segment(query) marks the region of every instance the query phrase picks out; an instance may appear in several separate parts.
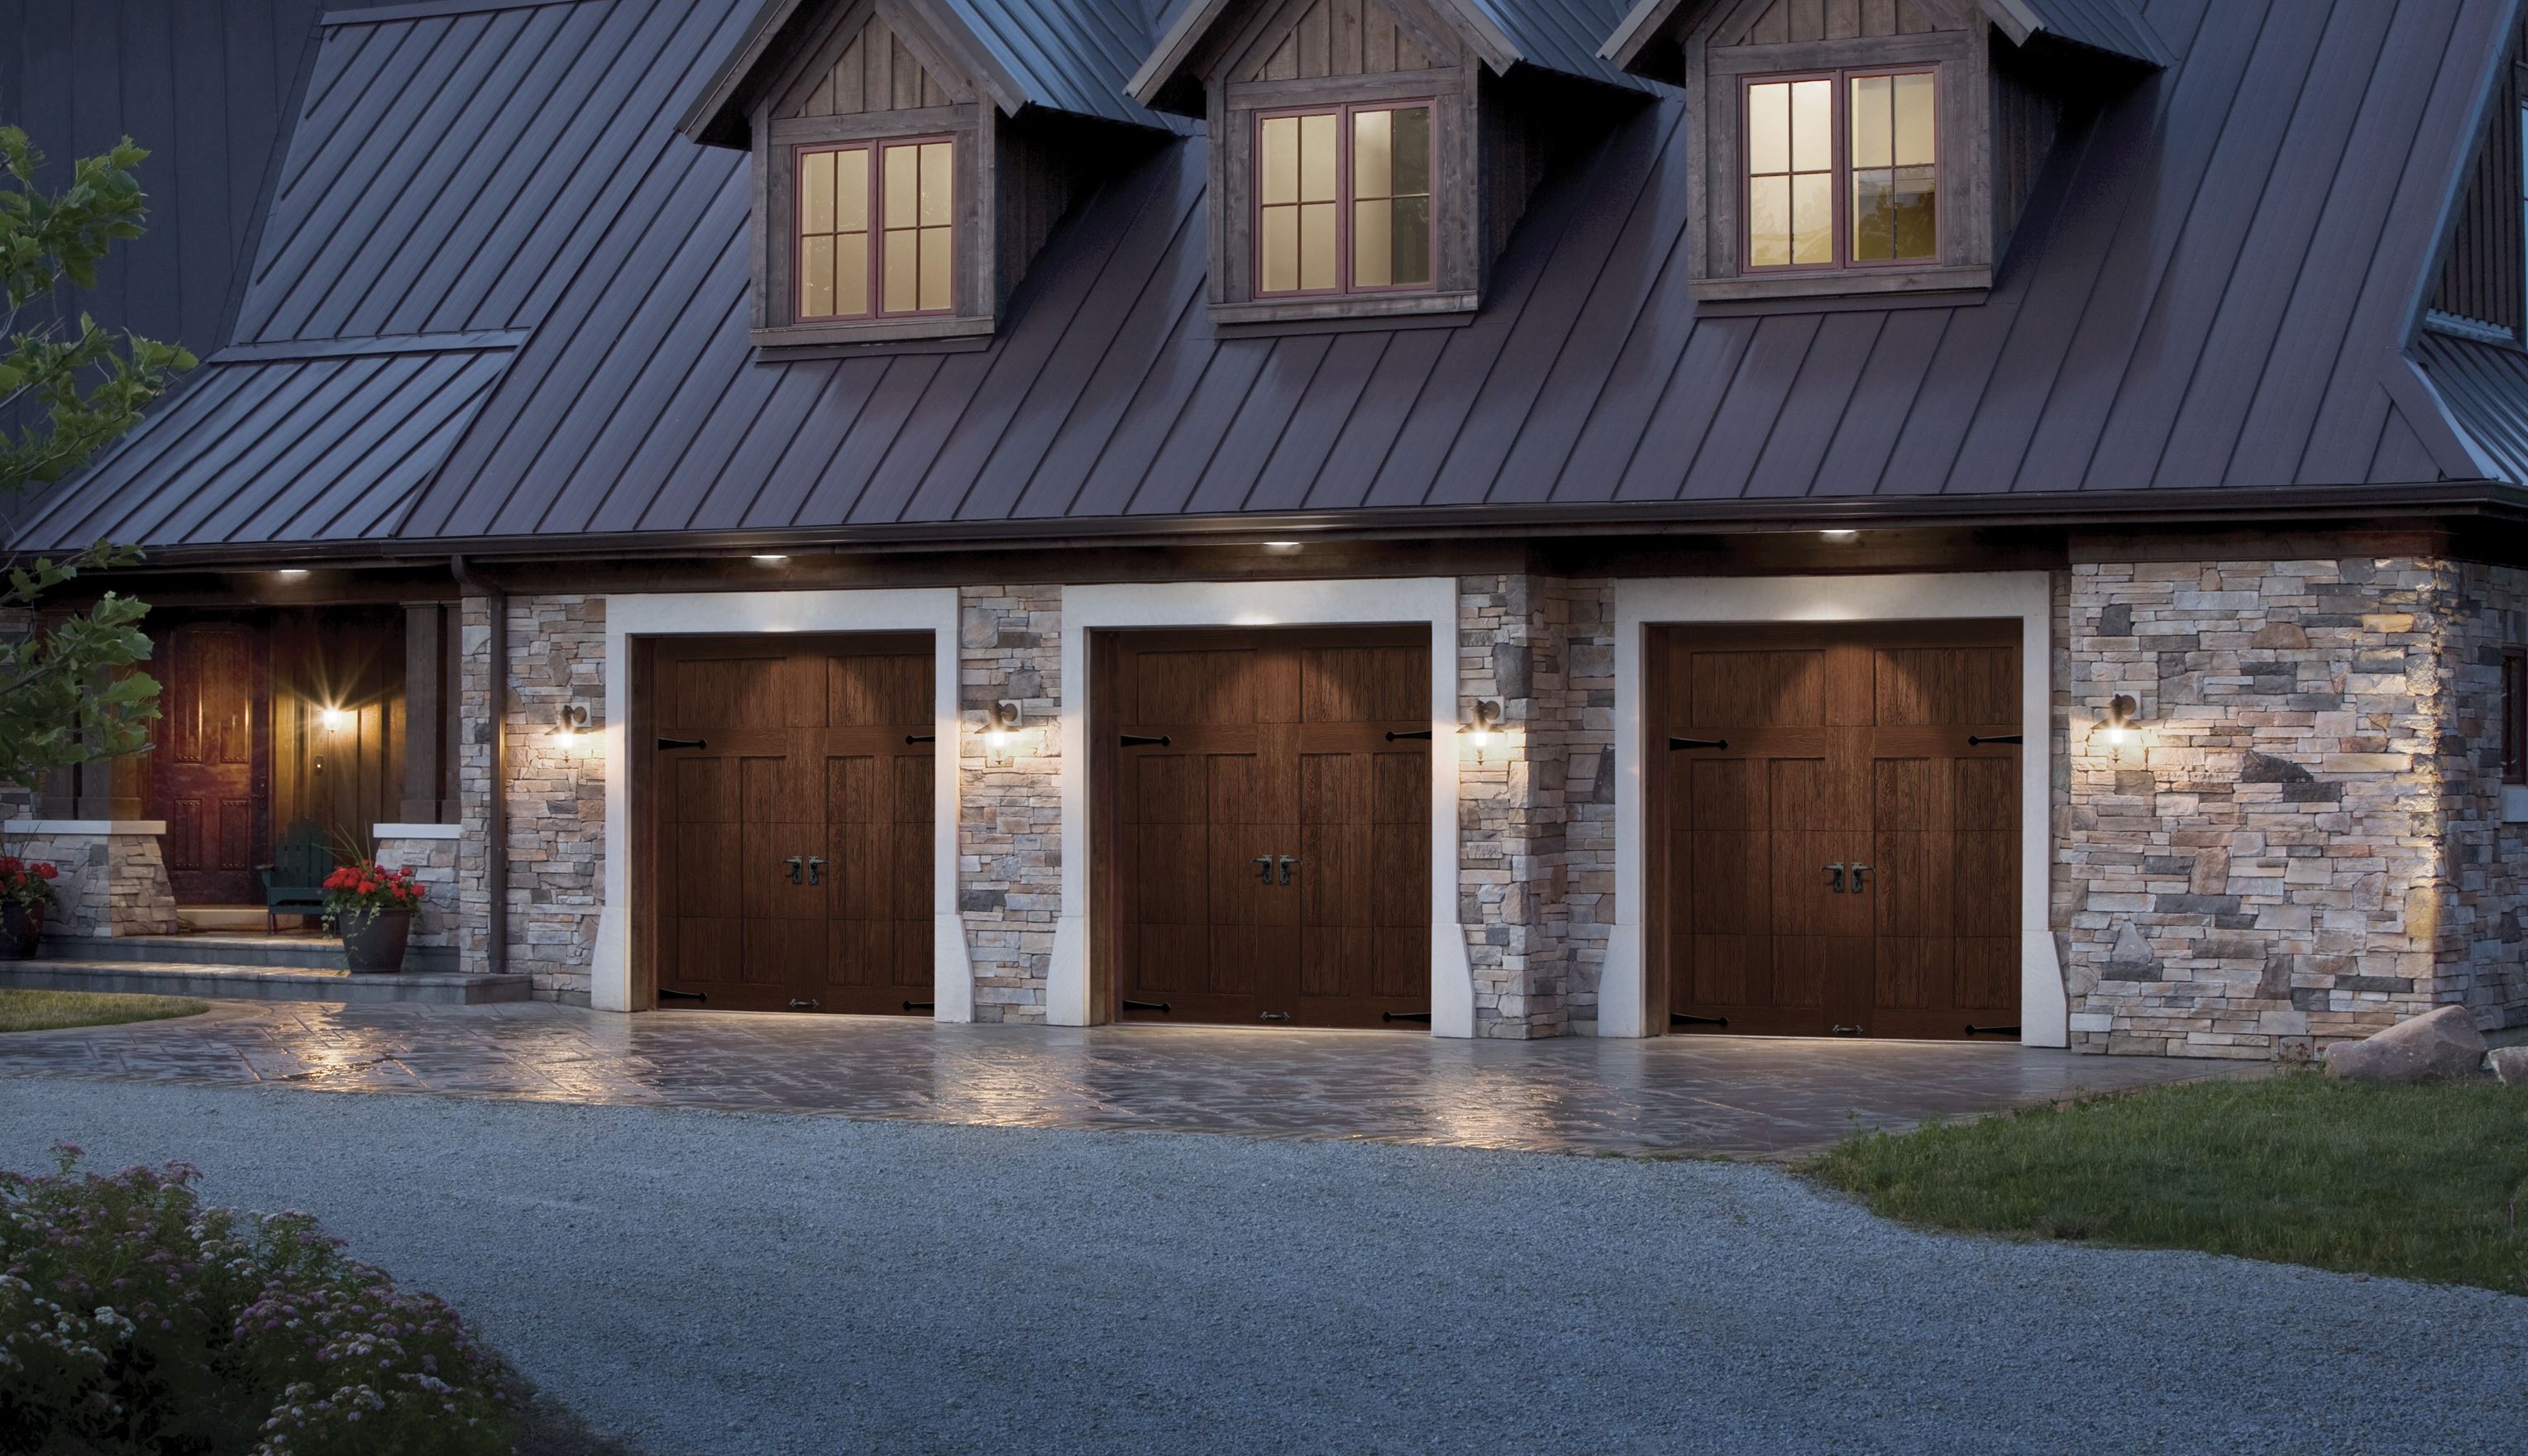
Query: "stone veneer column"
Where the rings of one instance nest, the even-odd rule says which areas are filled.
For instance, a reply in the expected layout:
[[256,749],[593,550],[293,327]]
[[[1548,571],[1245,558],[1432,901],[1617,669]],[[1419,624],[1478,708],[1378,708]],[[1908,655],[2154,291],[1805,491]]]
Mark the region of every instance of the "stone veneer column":
[[47,917],[48,933],[69,937],[104,937],[175,933],[181,926],[161,849],[164,821],[14,819],[5,824],[10,852],[28,861],[53,861],[62,871],[56,890],[59,900]]
[[425,888],[425,898],[414,922],[410,944],[421,947],[452,947],[458,944],[459,904],[457,877],[461,826],[425,823],[379,823],[373,827],[376,860],[388,869],[412,868],[414,881]]
[[[974,979],[974,1016],[977,1021],[1044,1021],[1048,970],[1061,904],[1060,751],[1062,589],[1049,586],[964,587],[960,593],[960,816],[958,852],[959,908],[965,923]],[[1025,718],[1020,745],[1006,762],[993,760],[979,733],[994,702],[1016,701]]]
[[[2352,557],[2276,561],[2077,561],[2070,574],[2064,659],[2067,789],[2056,896],[2076,1045],[2091,1050],[2254,1058],[2306,1054],[2316,1041],[2359,1036],[2464,993],[2438,965],[2446,876],[2442,752],[2454,718],[2451,641],[2461,602],[2456,568],[2434,559]],[[2141,746],[2116,753],[2088,731],[2117,693],[2134,696],[2145,723]]]

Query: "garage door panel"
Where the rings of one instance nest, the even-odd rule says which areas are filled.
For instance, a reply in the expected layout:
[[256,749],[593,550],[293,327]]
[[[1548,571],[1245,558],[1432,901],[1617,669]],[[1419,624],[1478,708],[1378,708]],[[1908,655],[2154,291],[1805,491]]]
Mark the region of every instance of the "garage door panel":
[[1210,848],[1211,832],[1203,825],[1146,824],[1133,827],[1132,874],[1126,890],[1134,900],[1135,919],[1143,924],[1199,924],[1208,922],[1210,890],[1214,875]]
[[1370,820],[1375,824],[1418,827],[1426,835],[1431,821],[1429,747],[1417,750],[1379,752],[1373,755]]
[[[1214,823],[1293,824],[1298,820],[1297,784],[1293,781],[1291,756],[1283,753],[1260,752],[1249,754],[1217,754],[1208,758],[1208,821]],[[1281,852],[1270,846],[1260,846],[1258,852]]]
[[927,654],[894,653],[829,653],[824,660],[824,714],[821,725],[830,728],[861,727],[898,728],[929,721],[933,713],[930,677],[936,668]]
[[683,915],[661,926],[673,954],[673,971],[681,978],[704,984],[734,983],[740,979],[739,968],[743,954],[743,920],[733,916]]
[[1954,796],[1951,790],[1950,762],[1944,758],[1894,758],[1881,756],[1872,761],[1872,823],[1882,831],[1893,829],[1942,833],[1951,827]]
[[1993,724],[2015,722],[2020,714],[2016,650],[2005,645],[1891,648],[1878,650],[1875,666],[1875,720],[1880,726]]
[[1688,970],[1690,1006],[1717,1008],[1747,1006],[1770,1001],[1770,936],[1705,933],[1677,937],[1673,950]]
[[1954,1003],[1959,1008],[1982,1012],[2005,1012],[2015,1018],[2020,993],[2019,950],[2015,938],[1999,936],[1964,936],[1953,942],[1956,972]]
[[1431,930],[1427,912],[1413,925],[1381,925],[1372,932],[1373,962],[1368,990],[1376,997],[1428,1007],[1431,990]]
[[1197,988],[1216,997],[1254,997],[1271,982],[1282,978],[1298,962],[1300,946],[1296,925],[1215,924],[1210,929],[1208,964],[1196,983]]
[[1209,822],[1207,759],[1199,755],[1141,750],[1126,760],[1123,771],[1136,822],[1197,825]]
[[[1849,893],[1851,864],[1858,861],[1845,858],[1869,846],[1854,844],[1851,836],[1840,833],[1778,832],[1770,836],[1771,861],[1768,930],[1778,936],[1825,935],[1848,936],[1870,934],[1870,902],[1867,896]],[[1842,864],[1845,890],[1837,893],[1831,865]]]
[[1130,995],[1156,996],[1197,989],[1202,983],[1199,973],[1209,957],[1211,931],[1207,923],[1142,923],[1134,928],[1133,963],[1138,977]]
[[1370,892],[1369,924],[1396,927],[1429,927],[1432,914],[1430,866],[1432,851],[1428,821],[1404,825],[1375,826],[1366,880]]
[[1952,940],[1908,936],[1880,936],[1873,947],[1874,1008],[1921,1010],[1936,1007],[1946,1000],[1955,976]]
[[1690,652],[1684,677],[1688,687],[1686,721],[1697,726],[1722,724],[1747,728],[1818,725],[1825,719],[1825,655],[1822,650],[1735,651],[1707,650]]
[[1364,646],[1306,650],[1300,653],[1302,721],[1313,723],[1380,722],[1425,718],[1429,713],[1428,649],[1419,647]]
[[1769,836],[1736,831],[1707,832],[1698,830],[1688,835],[1686,854],[1680,858],[1678,894],[1685,910],[1679,928],[1699,934],[1769,934],[1771,929],[1771,848]]
[[1341,996],[1371,981],[1374,965],[1374,933],[1368,926],[1309,925],[1302,939],[1300,994],[1313,997]]
[[1257,721],[1257,652],[1238,650],[1193,650],[1176,651],[1148,650],[1137,654],[1131,697],[1126,707],[1127,722],[1188,726],[1246,724]]
[[1867,936],[1819,937],[1776,937],[1772,942],[1772,977],[1758,1005],[1815,1011],[1825,1010],[1839,1000],[1849,999],[1851,982],[1869,976],[1872,944]]
[[1875,931],[1882,936],[1947,936],[1955,933],[1953,907],[1958,891],[1953,877],[1955,835],[1882,831],[1874,836],[1875,852],[1867,891],[1854,897],[1872,908]]
[[728,758],[686,758],[668,761],[668,793],[674,821],[688,824],[708,822],[737,822],[739,804],[736,788],[736,763]]

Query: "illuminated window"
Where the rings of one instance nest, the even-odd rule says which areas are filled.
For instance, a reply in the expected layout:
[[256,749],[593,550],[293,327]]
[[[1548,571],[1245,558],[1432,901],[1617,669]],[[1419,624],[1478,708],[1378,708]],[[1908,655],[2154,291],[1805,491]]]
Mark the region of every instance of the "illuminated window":
[[1760,80],[1746,85],[1747,266],[1751,269],[1827,267],[1934,260],[1938,253],[1936,82],[1931,72],[1820,76]]
[[949,312],[954,304],[954,143],[947,138],[927,138],[804,150],[800,154],[797,311],[802,322]]
[[1257,153],[1257,294],[1360,292],[1428,287],[1433,281],[1432,111],[1429,105],[1383,105],[1266,116],[1259,123]]

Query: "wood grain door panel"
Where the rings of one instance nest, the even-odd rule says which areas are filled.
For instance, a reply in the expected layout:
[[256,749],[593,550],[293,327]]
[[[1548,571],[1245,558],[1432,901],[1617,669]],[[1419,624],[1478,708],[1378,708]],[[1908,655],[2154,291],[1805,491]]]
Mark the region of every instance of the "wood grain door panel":
[[926,637],[869,636],[669,639],[657,644],[649,692],[657,738],[704,740],[704,747],[651,750],[651,792],[658,902],[655,947],[661,1007],[896,1014],[927,1010],[932,987],[933,761],[932,650]]
[[255,868],[269,840],[267,767],[270,702],[268,635],[260,625],[234,621],[198,621],[167,629],[154,648],[155,669],[162,679],[161,711],[148,785],[167,826],[164,849],[171,888],[179,905],[261,905],[265,896]]
[[1952,1038],[2018,1020],[2019,746],[1968,741],[2019,734],[2018,623],[1956,622],[1656,629],[1649,657],[1652,945],[1675,1029]]

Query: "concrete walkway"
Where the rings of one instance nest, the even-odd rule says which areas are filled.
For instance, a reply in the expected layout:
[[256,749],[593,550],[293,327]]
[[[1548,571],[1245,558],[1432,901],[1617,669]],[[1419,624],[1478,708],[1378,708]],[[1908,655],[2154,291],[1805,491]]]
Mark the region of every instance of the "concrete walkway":
[[1855,1130],[1903,1127],[2077,1095],[2260,1069],[2236,1064],[2085,1056],[2007,1045],[1701,1037],[1631,1041],[1574,1038],[1531,1043],[1448,1041],[1420,1033],[1217,1028],[941,1025],[919,1019],[675,1012],[625,1017],[544,1004],[460,1007],[223,1004],[205,1017],[0,1038],[0,1077],[34,1074],[217,1084],[277,1082],[343,1091],[425,1092],[561,1102],[815,1113],[974,1125],[1224,1133],[1580,1153],[1782,1155],[1822,1148]]

